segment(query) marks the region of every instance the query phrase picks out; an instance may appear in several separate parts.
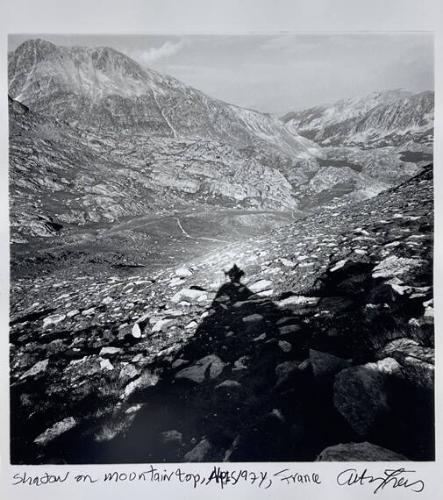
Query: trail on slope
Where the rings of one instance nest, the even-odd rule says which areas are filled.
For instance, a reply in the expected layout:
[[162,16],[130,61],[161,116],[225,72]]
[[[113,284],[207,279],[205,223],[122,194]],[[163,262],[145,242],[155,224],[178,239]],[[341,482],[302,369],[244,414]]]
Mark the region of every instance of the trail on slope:
[[194,237],[189,234],[183,227],[179,218],[176,218],[177,224],[182,233],[188,238],[196,240],[205,240],[209,241],[225,243],[229,243],[227,240],[217,239],[218,238],[200,237]]

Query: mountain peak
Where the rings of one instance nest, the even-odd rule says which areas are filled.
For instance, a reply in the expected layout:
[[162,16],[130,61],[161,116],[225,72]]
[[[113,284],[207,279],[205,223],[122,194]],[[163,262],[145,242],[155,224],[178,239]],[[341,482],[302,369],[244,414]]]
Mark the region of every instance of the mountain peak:
[[[134,60],[113,48],[105,47],[59,47],[43,40],[30,40],[9,55],[9,92],[13,98],[25,104],[33,111],[64,120],[72,124],[80,124],[93,127],[123,130],[135,130],[148,136],[185,137],[214,140],[241,147],[258,146],[294,158],[311,158],[316,146],[288,130],[280,121],[262,113],[234,106],[213,98],[173,78],[142,67]],[[42,57],[35,58],[35,46],[41,46]]]

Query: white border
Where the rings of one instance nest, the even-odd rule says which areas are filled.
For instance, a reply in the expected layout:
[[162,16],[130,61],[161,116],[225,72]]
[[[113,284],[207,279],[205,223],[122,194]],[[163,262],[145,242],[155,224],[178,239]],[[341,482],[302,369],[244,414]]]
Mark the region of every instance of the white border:
[[[343,465],[330,463],[294,464],[294,469],[301,472],[318,471],[324,480],[320,487],[277,487],[265,492],[252,487],[227,488],[223,492],[216,487],[193,490],[190,486],[159,485],[133,483],[117,486],[98,484],[93,487],[79,486],[11,487],[12,475],[16,470],[51,471],[109,471],[117,468],[112,466],[52,467],[10,467],[9,459],[8,314],[9,266],[8,194],[7,121],[7,33],[140,34],[230,34],[300,32],[411,31],[435,31],[435,79],[436,101],[435,144],[435,285],[437,370],[436,383],[436,402],[437,424],[436,432],[437,462],[411,464],[427,485],[423,493],[417,494],[401,489],[387,489],[376,496],[389,499],[418,498],[436,500],[443,497],[443,483],[441,476],[443,461],[442,418],[443,413],[442,398],[441,341],[439,337],[441,321],[438,311],[442,310],[443,250],[441,234],[443,226],[443,175],[440,164],[443,148],[443,0],[140,0],[2,0],[0,6],[0,287],[1,346],[0,351],[0,435],[1,439],[0,458],[1,469],[0,498],[5,500],[26,499],[117,499],[129,494],[132,498],[201,498],[216,497],[257,498],[262,497],[316,499],[353,498],[368,499],[374,497],[371,488],[333,488],[336,473],[343,469]],[[282,466],[277,464],[262,464],[260,468],[275,472]],[[120,471],[143,470],[143,466],[126,466],[118,466]],[[382,471],[381,464],[368,464],[369,469],[375,473]],[[190,470],[210,470],[210,466],[194,466],[184,466]],[[239,468],[239,464],[226,464],[227,469]],[[258,463],[249,468],[258,469]]]

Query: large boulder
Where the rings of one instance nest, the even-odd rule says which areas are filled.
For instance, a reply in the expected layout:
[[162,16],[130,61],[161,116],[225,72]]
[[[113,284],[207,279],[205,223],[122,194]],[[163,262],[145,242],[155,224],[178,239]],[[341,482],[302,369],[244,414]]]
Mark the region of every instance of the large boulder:
[[343,443],[332,446],[326,448],[317,456],[316,461],[382,461],[404,461],[408,459],[402,455],[387,449],[368,442],[362,442],[358,443]]
[[344,417],[355,432],[362,436],[369,434],[372,429],[381,423],[390,412],[389,399],[389,377],[394,376],[401,376],[401,367],[393,358],[387,358],[375,363],[370,363],[342,370],[336,375],[334,385],[334,404],[339,413]]

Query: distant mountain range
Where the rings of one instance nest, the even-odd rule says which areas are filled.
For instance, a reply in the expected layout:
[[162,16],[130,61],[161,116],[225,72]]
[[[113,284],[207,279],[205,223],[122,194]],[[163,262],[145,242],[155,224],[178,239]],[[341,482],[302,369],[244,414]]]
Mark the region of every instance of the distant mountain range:
[[14,242],[25,242],[28,238],[64,234],[71,227],[92,223],[112,222],[128,216],[215,207],[286,210],[296,213],[312,210],[319,206],[368,198],[407,179],[432,160],[433,93],[410,94],[404,91],[390,91],[288,114],[280,120],[269,115],[229,104],[211,97],[170,77],[142,67],[128,57],[110,48],[60,47],[40,39],[26,41],[9,54],[11,224]]
[[434,113],[434,93],[430,91],[415,94],[402,90],[393,90],[384,92],[375,92],[363,98],[341,100],[329,105],[319,106],[296,112],[289,113],[282,117],[282,121],[293,131],[322,145],[362,145],[368,147],[404,144],[411,140],[418,142],[432,142]]

